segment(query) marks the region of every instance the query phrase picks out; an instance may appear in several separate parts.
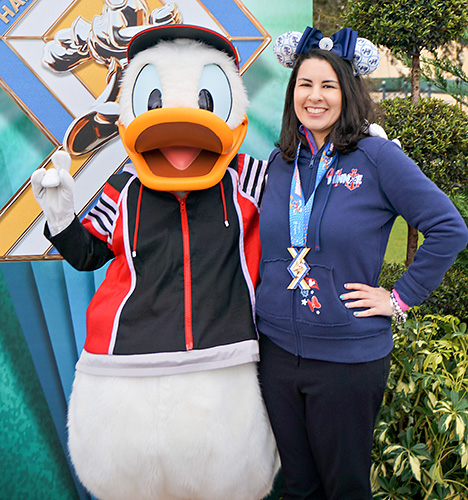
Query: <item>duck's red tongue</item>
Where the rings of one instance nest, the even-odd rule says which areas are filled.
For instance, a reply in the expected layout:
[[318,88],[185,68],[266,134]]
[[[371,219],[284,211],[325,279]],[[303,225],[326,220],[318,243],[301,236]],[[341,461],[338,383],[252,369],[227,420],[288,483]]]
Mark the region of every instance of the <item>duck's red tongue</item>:
[[200,148],[180,146],[171,146],[167,147],[160,148],[161,152],[164,156],[171,164],[175,169],[182,171],[188,168],[198,156],[201,151]]

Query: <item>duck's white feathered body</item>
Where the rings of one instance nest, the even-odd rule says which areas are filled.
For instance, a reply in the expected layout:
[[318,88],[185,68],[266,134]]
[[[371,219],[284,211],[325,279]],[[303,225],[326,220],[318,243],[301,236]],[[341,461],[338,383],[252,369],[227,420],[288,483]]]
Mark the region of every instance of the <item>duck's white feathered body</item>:
[[77,372],[69,409],[69,449],[74,466],[81,481],[99,500],[252,500],[264,498],[270,491],[277,466],[275,446],[257,382],[256,364],[252,363],[218,370],[170,376],[139,378],[98,377]]

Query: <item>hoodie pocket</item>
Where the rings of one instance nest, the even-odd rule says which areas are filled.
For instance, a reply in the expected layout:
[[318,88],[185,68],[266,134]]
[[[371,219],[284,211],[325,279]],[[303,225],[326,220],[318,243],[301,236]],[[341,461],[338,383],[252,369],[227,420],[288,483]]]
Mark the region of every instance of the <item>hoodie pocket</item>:
[[[310,289],[306,290],[296,289],[294,298],[295,302],[296,319],[298,324],[319,326],[326,327],[336,327],[350,325],[352,316],[351,313],[344,305],[340,299],[335,286],[335,282],[332,269],[322,266],[312,265],[306,279]],[[307,336],[314,336],[313,331],[306,328],[301,333]]]
[[287,269],[289,263],[287,260],[279,259],[277,260],[267,261],[263,263],[263,270],[261,280],[256,293],[256,310],[263,317],[275,318],[277,320],[285,320],[289,323],[291,319],[292,309],[292,292],[286,288],[291,280],[290,274]]

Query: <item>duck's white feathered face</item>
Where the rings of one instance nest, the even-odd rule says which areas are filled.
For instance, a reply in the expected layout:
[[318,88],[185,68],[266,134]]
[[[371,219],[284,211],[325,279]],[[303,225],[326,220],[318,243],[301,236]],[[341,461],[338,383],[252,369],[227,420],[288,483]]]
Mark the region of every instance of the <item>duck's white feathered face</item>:
[[152,189],[172,191],[203,189],[213,186],[221,180],[230,162],[239,149],[247,131],[247,118],[245,114],[248,103],[247,95],[234,61],[225,53],[207,45],[189,39],[177,39],[173,41],[164,41],[135,55],[126,69],[123,77],[120,101],[120,136],[143,184]]

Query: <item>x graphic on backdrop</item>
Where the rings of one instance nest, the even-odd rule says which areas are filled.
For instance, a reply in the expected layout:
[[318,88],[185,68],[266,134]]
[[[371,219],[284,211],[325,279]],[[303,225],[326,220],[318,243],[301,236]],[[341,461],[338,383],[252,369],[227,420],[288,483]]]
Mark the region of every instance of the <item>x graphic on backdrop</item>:
[[[75,207],[80,218],[93,205],[108,177],[120,169],[127,160],[126,152],[116,136],[116,122],[118,114],[118,80],[125,63],[125,47],[131,37],[145,25],[180,23],[200,25],[222,33],[233,42],[239,54],[241,73],[245,72],[271,40],[268,34],[239,0],[179,0],[172,2],[157,0],[64,0],[4,0],[0,8],[0,53],[3,63],[0,67],[0,86],[8,93],[52,144],[52,152],[63,147],[64,142],[73,153],[71,172],[76,182],[76,196]],[[39,207],[33,197],[28,178],[35,168],[50,165],[49,156],[39,165],[33,165],[25,178],[15,179],[14,195],[0,210],[0,261],[55,259],[59,257],[42,234],[44,219]]]

